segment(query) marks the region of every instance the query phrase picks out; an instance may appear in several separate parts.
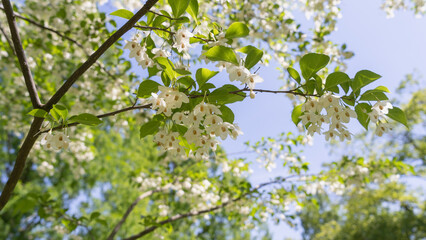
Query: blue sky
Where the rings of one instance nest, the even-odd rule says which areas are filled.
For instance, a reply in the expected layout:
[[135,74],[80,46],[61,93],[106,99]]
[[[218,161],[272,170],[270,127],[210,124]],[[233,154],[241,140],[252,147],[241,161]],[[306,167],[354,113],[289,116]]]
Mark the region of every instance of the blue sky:
[[[355,56],[347,62],[348,66],[347,72],[352,78],[358,70],[367,69],[379,74],[383,77],[377,81],[376,85],[386,85],[391,91],[390,98],[396,97],[393,92],[405,75],[417,70],[422,75],[426,74],[426,18],[417,19],[412,12],[397,12],[395,18],[387,19],[385,12],[380,9],[381,1],[376,1],[345,0],[341,6],[343,18],[339,20],[337,26],[339,30],[331,35],[331,40],[337,43],[346,43],[351,51],[355,52]],[[244,132],[243,136],[239,137],[237,141],[226,140],[224,146],[228,153],[238,152],[246,150],[243,143],[247,141],[255,142],[264,136],[275,137],[281,132],[296,131],[294,125],[291,121],[290,114],[292,110],[290,102],[283,96],[271,94],[257,94],[256,99],[234,104],[230,107],[235,111],[236,120]],[[322,163],[338,158],[338,156],[329,156],[329,150],[326,146],[323,136],[316,135],[314,139],[314,146],[305,148],[306,161],[310,162],[311,170],[315,172],[319,170]],[[265,80],[263,84],[258,84],[256,88],[271,89],[277,89],[282,84],[277,79],[278,73],[273,66],[261,69],[259,73]],[[283,224],[276,226],[271,223],[270,227],[274,235],[274,240],[283,239],[287,237],[294,239],[300,239],[300,232]],[[253,182],[259,183],[270,179],[271,174],[254,166]],[[246,154],[239,157],[246,157],[254,162],[256,154]],[[284,173],[279,168],[272,172],[271,176]],[[304,23],[310,23],[301,17],[300,21]],[[422,78],[422,87],[426,87],[424,78]],[[361,126],[354,131],[361,132]]]

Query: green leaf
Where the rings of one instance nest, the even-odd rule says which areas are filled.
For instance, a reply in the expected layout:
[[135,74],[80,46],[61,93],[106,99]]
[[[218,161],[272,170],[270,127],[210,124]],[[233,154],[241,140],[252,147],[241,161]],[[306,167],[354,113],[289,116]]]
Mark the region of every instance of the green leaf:
[[32,110],[27,114],[35,117],[44,118],[48,115],[48,114],[49,113],[42,109],[34,109]]
[[160,64],[163,69],[165,73],[170,79],[171,80],[176,79],[180,74],[176,72],[173,63],[167,58],[161,57],[157,57],[155,60]]
[[171,83],[171,80],[169,76],[167,75],[166,71],[162,71],[161,75],[161,79],[164,85],[164,86],[169,87]]
[[318,94],[322,95],[324,93],[323,86],[323,81],[322,81],[321,77],[316,74],[314,75],[315,81],[316,83],[315,88]]
[[141,98],[146,98],[151,96],[151,93],[155,93],[158,92],[158,86],[160,86],[160,84],[152,80],[145,80],[141,82],[138,89],[137,96]]
[[247,69],[251,69],[254,66],[260,61],[263,56],[263,51],[253,46],[249,45],[250,46],[246,46],[238,50],[239,51],[244,53],[248,55],[246,56],[245,60],[245,66]]
[[186,132],[187,132],[188,128],[182,125],[178,124],[174,124],[172,127],[172,131],[176,132],[180,132],[178,133],[183,136]]
[[223,105],[219,108],[222,114],[222,117],[223,121],[228,122],[232,124],[234,121],[235,116],[234,115],[233,111],[228,107],[224,105]]
[[68,120],[71,122],[77,122],[81,124],[92,126],[95,126],[101,124],[102,122],[98,117],[92,114],[87,113],[83,113],[75,116],[73,116]]
[[287,70],[291,78],[293,78],[296,82],[300,84],[301,83],[301,79],[299,73],[294,68],[290,67],[288,67]]
[[99,212],[95,211],[96,212],[92,212],[90,216],[90,220],[92,220],[98,218],[101,214]]
[[406,116],[404,112],[404,111],[399,108],[394,106],[391,110],[390,108],[388,114],[386,114],[388,117],[404,125],[409,129]]
[[302,120],[299,118],[302,114],[302,105],[304,104],[299,104],[301,105],[297,105],[293,110],[291,116],[293,122],[297,127],[297,124]]
[[209,69],[203,68],[201,68],[197,70],[196,75],[196,80],[198,84],[199,88],[200,88],[210,79],[219,73],[220,72],[214,71],[210,71]]
[[115,11],[109,14],[115,16],[116,16],[127,19],[131,19],[134,15],[131,11],[124,9],[120,9]]
[[199,23],[198,19],[197,15],[198,17],[198,13],[199,7],[198,0],[190,0],[189,7],[188,6],[187,11],[192,17],[196,22],[197,24]]
[[174,17],[177,18],[179,17],[185,12],[189,5],[190,1],[188,0],[168,0],[169,5],[171,6]]
[[326,82],[325,85],[325,90],[329,90],[339,85],[340,84],[351,81],[350,77],[345,73],[341,72],[334,72],[327,76]]
[[200,88],[198,89],[201,91],[205,91],[209,89],[216,88],[216,86],[214,84],[210,83],[206,83]]
[[161,127],[161,122],[153,119],[141,126],[140,131],[140,138],[142,138],[149,135],[152,135],[158,132],[159,130],[160,125]]
[[364,94],[362,94],[359,100],[362,101],[373,101],[384,100],[388,100],[388,98],[383,92],[383,90],[375,89],[374,89],[366,91]]
[[239,65],[235,52],[230,48],[222,46],[214,46],[208,50],[202,55],[205,55],[209,60],[216,61],[223,61],[232,63],[236,65]]
[[380,78],[381,78],[381,76],[375,73],[368,70],[362,70],[358,72],[357,72],[352,83],[352,88],[353,92],[355,92],[365,86]]
[[209,94],[208,98],[209,102],[218,104],[222,105],[223,104],[227,104],[235,102],[244,100],[246,96],[246,94],[242,92],[231,93],[239,90],[236,86],[229,84],[227,84],[215,90],[211,93]]
[[302,75],[306,81],[310,80],[317,72],[323,68],[329,63],[330,59],[330,57],[326,55],[322,54],[312,53],[310,53],[303,56],[300,61],[300,66],[302,74]]
[[196,85],[194,80],[189,76],[184,76],[186,77],[182,77],[178,79],[177,83],[178,83],[182,84],[185,88],[189,88],[190,91],[191,87],[194,87],[194,89]]
[[371,111],[371,107],[369,104],[365,103],[361,103],[355,106],[355,111],[357,115],[357,119],[362,126],[367,130],[368,130],[368,125],[370,121],[370,119],[367,113],[370,111]]
[[225,34],[225,37],[228,38],[239,38],[244,37],[248,35],[250,31],[246,24],[239,22],[233,22],[227,30]]
[[53,107],[51,111],[51,112],[53,111],[57,113],[61,118],[65,120],[66,119],[68,115],[68,111],[67,108],[61,105],[53,105]]
[[316,81],[314,80],[309,80],[305,85],[305,87],[304,87],[308,94],[313,94],[316,87]]

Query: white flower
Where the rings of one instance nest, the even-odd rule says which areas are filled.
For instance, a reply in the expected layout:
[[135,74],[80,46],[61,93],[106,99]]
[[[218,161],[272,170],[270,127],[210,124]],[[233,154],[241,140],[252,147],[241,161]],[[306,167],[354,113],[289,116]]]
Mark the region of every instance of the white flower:
[[209,115],[208,117],[207,115],[204,121],[204,125],[214,125],[219,124],[223,122],[222,118],[216,115]]
[[153,60],[149,58],[145,58],[138,62],[138,65],[142,66],[143,69],[149,68],[154,66],[154,62]]
[[255,88],[255,84],[258,83],[264,82],[263,81],[263,80],[259,75],[255,74],[249,74],[249,76],[247,78],[245,83],[247,84],[250,89],[254,89]]
[[172,119],[175,123],[180,124],[184,123],[186,118],[188,117],[181,112],[178,112],[174,114],[172,118]]
[[190,48],[192,47],[189,42],[183,41],[179,42],[177,42],[172,46],[177,49],[179,53],[183,52],[187,52],[189,49]]
[[331,94],[332,93],[327,93],[322,96],[321,97],[319,101],[320,103],[323,107],[332,106],[340,106],[339,103],[339,97]]
[[187,30],[185,26],[183,26],[177,31],[175,36],[176,38],[176,42],[180,43],[183,42],[187,42],[189,43],[190,38],[194,36],[191,32]]
[[229,70],[229,77],[230,81],[239,81],[243,83],[245,83],[245,81],[250,74],[250,71],[246,68],[243,66],[234,66],[230,67],[226,70]]
[[332,129],[331,129],[328,131],[324,132],[325,138],[327,142],[331,137],[331,139],[335,139],[334,138],[339,136],[339,133],[336,131]]
[[389,110],[387,109],[391,109],[393,108],[392,104],[388,101],[378,101],[373,105],[372,110],[376,110],[379,115],[383,115],[388,114]]
[[380,114],[375,110],[371,111],[369,114],[368,112],[368,116],[370,117],[371,122],[376,123],[378,121]]
[[302,112],[306,112],[305,111],[314,113],[317,112],[321,112],[323,106],[321,106],[320,102],[316,99],[309,99],[307,102],[302,105]]
[[236,124],[232,125],[232,123],[230,129],[231,129],[231,133],[230,135],[232,139],[236,140],[236,139],[239,135],[243,135],[243,133],[238,125]]
[[153,50],[152,48],[152,53],[155,55],[154,58],[161,57],[162,57],[166,58],[170,56],[170,53],[162,49],[158,48],[154,48]]

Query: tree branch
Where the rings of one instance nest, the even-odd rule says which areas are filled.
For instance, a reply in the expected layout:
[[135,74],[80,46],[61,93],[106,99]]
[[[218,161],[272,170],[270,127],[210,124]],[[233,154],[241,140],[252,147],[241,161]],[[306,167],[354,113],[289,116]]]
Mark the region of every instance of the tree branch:
[[145,229],[137,234],[136,234],[122,240],[134,240],[144,236],[152,232],[158,228],[168,223],[169,223],[185,218],[195,216],[197,216],[217,210],[225,207],[230,204],[238,201],[264,187],[274,184],[281,183],[289,178],[293,177],[295,176],[290,176],[290,177],[273,181],[264,183],[259,185],[246,193],[243,194],[238,197],[211,208],[206,209],[195,212],[190,212],[183,214],[178,214],[167,219],[159,222],[152,226]]
[[[151,104],[146,104],[144,105],[139,105],[137,106],[135,105],[118,110],[102,114],[97,115],[97,117],[101,119],[104,118],[108,117],[113,116],[120,113],[129,111],[133,110],[142,109],[146,109],[151,107]],[[51,129],[53,131],[60,130],[69,127],[80,125],[80,123],[76,122],[73,123],[65,125],[67,126],[63,125],[54,127]],[[51,130],[49,129],[47,130],[40,131],[35,134],[35,137],[37,137],[42,134],[50,131]]]
[[50,110],[54,104],[56,104],[67,92],[77,80],[81,76],[97,61],[104,52],[108,49],[117,41],[128,31],[132,28],[137,21],[146,14],[153,5],[159,1],[157,0],[148,0],[143,7],[129,20],[119,29],[100,46],[87,60],[87,61],[82,64],[65,82],[58,90],[50,99],[45,106],[43,110]]
[[41,108],[42,106],[41,102],[39,98],[35,84],[26,58],[24,50],[22,46],[17,26],[15,21],[15,17],[12,6],[9,0],[2,0],[3,5],[4,9],[8,22],[16,55],[19,61],[27,89],[29,93],[33,107],[34,108]]
[[34,118],[29,131],[23,143],[18,152],[14,167],[11,173],[7,182],[4,187],[0,196],[0,212],[7,203],[16,185],[20,178],[25,167],[26,160],[30,151],[32,148],[37,138],[36,134],[39,130],[41,126],[44,119],[42,118]]

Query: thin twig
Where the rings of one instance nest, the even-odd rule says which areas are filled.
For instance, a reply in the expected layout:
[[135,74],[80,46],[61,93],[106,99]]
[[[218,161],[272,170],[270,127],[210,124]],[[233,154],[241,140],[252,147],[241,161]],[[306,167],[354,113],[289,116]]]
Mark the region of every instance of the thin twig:
[[[101,119],[104,118],[116,115],[120,113],[129,111],[133,110],[142,109],[146,109],[151,107],[151,104],[144,104],[146,105],[141,105],[135,106],[135,105],[118,110],[102,114],[97,115],[97,117]],[[76,126],[81,124],[77,122],[76,122],[65,125],[57,126],[52,128],[51,130],[54,131],[60,130],[66,128]],[[46,130],[43,130],[38,132],[33,136],[37,137],[42,134],[50,131],[50,129]]]
[[15,50],[13,46],[13,44],[9,37],[8,36],[6,32],[1,25],[0,23],[0,30],[6,39],[6,41],[7,41],[9,45],[12,50],[13,54],[16,55]]
[[[176,34],[176,33],[165,28],[152,27],[150,26],[135,25],[134,28],[149,30],[154,30],[163,31],[173,35]],[[200,37],[194,36],[191,37],[194,38],[199,39],[206,42],[211,42],[215,40],[213,40],[205,39]]]
[[179,20],[179,18],[173,18],[169,16],[158,13],[151,10],[149,10],[149,12],[154,14],[158,16],[161,16],[167,18],[171,20]]
[[[30,23],[40,28],[51,32],[54,33],[62,38],[63,38],[71,42],[84,49],[84,46],[75,40],[52,28],[45,26],[42,24],[38,23],[38,22],[23,16],[15,13],[15,17],[21,19]],[[6,11],[5,10],[5,9],[1,7],[0,6],[0,10]]]
[[111,233],[110,234],[107,238],[107,240],[112,240],[126,220],[129,215],[138,203],[143,199],[150,196],[156,192],[161,191],[158,189],[154,190],[151,190],[140,195],[139,196],[129,207],[121,219],[115,226]]
[[175,32],[170,31],[164,28],[153,27],[149,26],[135,25],[134,28],[142,29],[153,30],[157,30],[166,32],[170,34],[175,34]]
[[9,0],[2,0],[3,5],[4,9],[8,22],[13,43],[16,55],[19,61],[27,89],[29,93],[33,108],[41,108],[42,106],[41,102],[38,95],[34,80],[33,80],[30,68],[29,67],[21,41],[19,34],[17,25],[15,19],[15,17],[12,6]]

